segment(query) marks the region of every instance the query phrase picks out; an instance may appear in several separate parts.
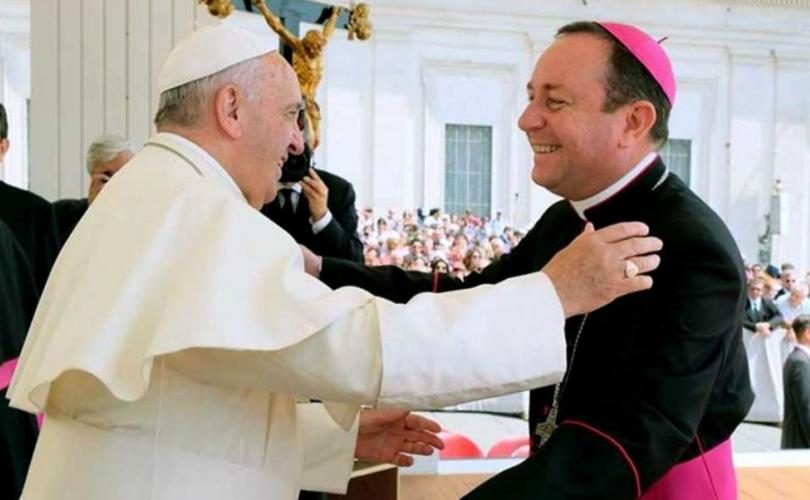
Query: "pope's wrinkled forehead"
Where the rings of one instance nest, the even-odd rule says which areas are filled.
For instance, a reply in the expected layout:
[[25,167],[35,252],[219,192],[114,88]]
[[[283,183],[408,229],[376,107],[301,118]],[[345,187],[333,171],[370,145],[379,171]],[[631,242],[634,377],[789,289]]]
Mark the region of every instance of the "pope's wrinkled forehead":
[[267,84],[270,88],[271,92],[280,99],[291,102],[300,103],[302,99],[297,77],[291,65],[276,51],[264,57],[268,63]]

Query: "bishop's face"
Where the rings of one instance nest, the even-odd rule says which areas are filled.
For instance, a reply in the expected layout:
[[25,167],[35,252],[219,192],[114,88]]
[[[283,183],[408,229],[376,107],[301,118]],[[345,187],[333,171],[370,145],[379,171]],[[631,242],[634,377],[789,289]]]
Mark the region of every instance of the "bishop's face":
[[618,160],[618,144],[623,125],[621,109],[611,112],[603,111],[606,94],[605,86],[609,46],[607,42],[591,34],[569,34],[557,39],[539,58],[527,88],[529,101],[517,124],[527,135],[533,154],[532,178],[535,183],[556,194],[572,200],[580,200],[593,195],[606,188],[612,182]]

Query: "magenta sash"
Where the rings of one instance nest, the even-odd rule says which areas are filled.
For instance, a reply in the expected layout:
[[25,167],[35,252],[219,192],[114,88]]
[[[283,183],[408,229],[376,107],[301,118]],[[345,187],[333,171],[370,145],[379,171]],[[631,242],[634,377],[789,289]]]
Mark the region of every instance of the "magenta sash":
[[730,439],[721,443],[710,450],[704,452],[701,445],[701,454],[693,459],[674,466],[642,496],[640,500],[737,500],[737,481],[732,459],[731,443]]
[[[6,389],[9,386],[18,362],[17,358],[6,361],[0,367],[0,390]],[[44,414],[40,413],[35,416],[39,427],[41,428],[44,420]]]
[[16,358],[7,361],[0,365],[0,390],[6,389],[9,386],[15,370],[18,361]]

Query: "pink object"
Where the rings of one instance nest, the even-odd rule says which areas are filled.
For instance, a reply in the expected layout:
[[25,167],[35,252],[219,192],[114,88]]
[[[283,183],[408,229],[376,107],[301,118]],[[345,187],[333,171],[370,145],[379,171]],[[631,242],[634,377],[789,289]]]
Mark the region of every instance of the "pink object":
[[512,436],[504,438],[498,441],[491,447],[487,453],[487,458],[505,458],[514,457],[513,453],[521,447],[530,445],[530,439],[528,435],[521,435],[517,436]]
[[670,105],[674,105],[676,90],[675,78],[669,57],[659,43],[643,31],[631,25],[609,22],[599,22],[598,24],[607,31],[632,53],[635,57],[648,71],[658,83],[669,101]]
[[464,434],[448,431],[441,431],[438,436],[445,442],[445,448],[440,451],[440,459],[446,459],[477,458],[483,458],[483,453],[476,443]]
[[[0,367],[0,390],[6,389],[9,386],[14,374],[18,362],[17,358],[6,361]],[[44,413],[38,413],[36,417],[38,425],[41,429],[44,419]]]
[[732,459],[731,440],[727,440],[691,460],[675,465],[642,496],[640,500],[675,500],[684,499],[707,500],[737,500],[737,481]]
[[514,451],[511,455],[512,458],[527,458],[530,454],[531,448],[529,444],[522,446]]
[[6,389],[9,386],[19,359],[15,358],[4,362],[0,367],[0,390]]

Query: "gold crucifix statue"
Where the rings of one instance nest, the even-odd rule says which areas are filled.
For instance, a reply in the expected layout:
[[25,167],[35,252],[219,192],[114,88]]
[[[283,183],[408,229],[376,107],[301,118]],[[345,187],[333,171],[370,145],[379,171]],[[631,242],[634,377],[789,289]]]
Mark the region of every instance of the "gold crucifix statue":
[[285,27],[279,18],[272,13],[263,0],[252,0],[253,5],[257,7],[272,30],[278,34],[282,41],[293,50],[292,66],[297,75],[301,92],[307,103],[306,112],[312,131],[312,146],[313,150],[319,145],[321,115],[319,106],[315,99],[317,88],[321,81],[323,73],[323,53],[329,39],[334,31],[337,20],[343,8],[333,5],[331,14],[321,30],[313,29],[308,31],[303,38],[298,38]]
[[[314,151],[320,141],[320,127],[321,115],[319,106],[315,99],[318,87],[322,79],[324,67],[323,58],[325,48],[336,27],[337,22],[343,8],[339,6],[332,6],[329,18],[325,21],[321,30],[315,29],[309,30],[301,39],[285,27],[282,21],[269,9],[264,0],[251,0],[252,5],[260,11],[269,26],[292,51],[292,66],[297,75],[301,92],[306,102],[306,114],[312,134],[311,146]],[[367,4],[361,3],[352,7],[347,27],[350,41],[356,37],[360,40],[367,40],[373,32],[369,19],[369,8]],[[207,5],[211,14],[220,17],[225,17],[231,13],[233,6],[229,0],[197,0],[202,4]]]

